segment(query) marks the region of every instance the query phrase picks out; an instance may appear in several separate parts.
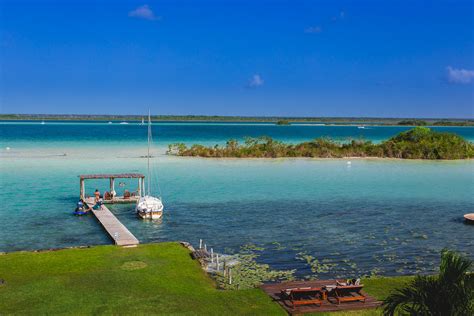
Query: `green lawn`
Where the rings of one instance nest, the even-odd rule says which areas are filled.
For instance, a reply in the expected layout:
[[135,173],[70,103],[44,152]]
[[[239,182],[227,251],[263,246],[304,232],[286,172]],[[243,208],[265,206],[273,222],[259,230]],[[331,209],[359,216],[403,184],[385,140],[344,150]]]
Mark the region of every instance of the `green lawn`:
[[176,243],[143,244],[136,248],[121,248],[114,246],[101,246],[85,249],[72,249],[50,252],[31,253],[27,252],[13,253],[0,256],[0,277],[7,282],[0,286],[0,314],[105,314],[184,314],[217,315],[230,314],[249,315],[261,314],[284,315],[284,311],[260,290],[224,291],[215,289],[213,283],[200,268],[197,262],[191,260],[187,249]]
[[[232,291],[216,290],[213,282],[201,269],[196,261],[191,260],[187,249],[176,243],[143,244],[136,248],[121,248],[114,246],[102,246],[80,249],[70,249],[48,252],[22,252],[0,255],[0,277],[7,282],[0,286],[0,314],[168,314],[233,315],[285,315],[285,312],[259,289]],[[367,292],[382,300],[394,286],[402,285],[409,278],[382,278],[364,280]],[[330,315],[378,315],[378,312],[335,313]]]

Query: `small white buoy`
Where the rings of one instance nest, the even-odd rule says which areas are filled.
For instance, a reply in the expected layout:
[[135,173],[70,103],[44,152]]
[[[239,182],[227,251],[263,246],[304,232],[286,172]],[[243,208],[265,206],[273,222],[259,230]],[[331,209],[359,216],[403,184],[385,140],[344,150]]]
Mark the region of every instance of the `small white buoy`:
[[347,161],[347,165],[351,165],[351,161]]
[[6,149],[8,152],[11,148],[10,147],[6,147]]

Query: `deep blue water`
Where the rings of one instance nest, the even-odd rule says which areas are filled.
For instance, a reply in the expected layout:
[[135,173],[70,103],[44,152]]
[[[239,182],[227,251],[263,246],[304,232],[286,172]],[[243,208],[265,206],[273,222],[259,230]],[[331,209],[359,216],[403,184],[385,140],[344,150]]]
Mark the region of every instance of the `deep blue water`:
[[[298,142],[311,140],[318,137],[329,137],[341,141],[347,141],[353,139],[364,139],[379,142],[411,128],[402,126],[368,126],[363,129],[353,126],[320,126],[308,124],[296,124],[289,126],[278,126],[274,124],[258,123],[157,123],[153,125],[153,133],[156,143],[160,146],[166,146],[171,143],[182,142],[189,144],[196,143],[212,144],[224,142],[229,139],[243,140],[245,136],[256,137],[264,135],[286,142]],[[85,142],[98,142],[105,141],[113,143],[132,142],[143,142],[146,131],[146,127],[134,122],[124,126],[118,123],[109,124],[105,123],[47,123],[42,126],[39,122],[27,123],[0,123],[0,133],[2,145],[11,146],[18,143],[43,142],[47,145],[52,143],[73,142],[83,146]],[[474,142],[474,127],[433,127],[434,130],[456,133],[469,140]]]

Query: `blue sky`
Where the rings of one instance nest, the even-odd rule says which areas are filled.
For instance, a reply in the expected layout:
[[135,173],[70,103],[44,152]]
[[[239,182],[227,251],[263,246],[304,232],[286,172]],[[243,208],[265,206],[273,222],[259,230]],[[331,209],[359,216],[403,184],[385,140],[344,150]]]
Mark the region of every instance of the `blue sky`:
[[0,55],[1,59],[0,98],[2,113],[47,113],[144,114],[150,106],[154,114],[260,115],[301,116],[440,117],[474,118],[474,1],[232,1],[164,1],[82,1],[0,0]]

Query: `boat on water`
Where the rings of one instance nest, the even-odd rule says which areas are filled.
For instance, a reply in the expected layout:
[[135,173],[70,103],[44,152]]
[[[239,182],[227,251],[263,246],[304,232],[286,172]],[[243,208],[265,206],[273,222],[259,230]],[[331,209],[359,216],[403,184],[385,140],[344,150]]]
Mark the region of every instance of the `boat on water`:
[[44,125],[45,125],[45,122],[43,121],[39,124]]
[[150,219],[155,220],[161,218],[163,214],[163,209],[164,207],[161,198],[159,197],[152,196],[151,189],[150,151],[152,138],[151,123],[150,112],[148,118],[148,141],[147,164],[147,179],[148,181],[146,189],[146,194],[137,201],[136,210],[138,217],[145,219]]
[[466,214],[465,213],[464,218],[466,221],[467,222],[471,224],[474,224],[474,213],[468,213],[470,214]]
[[126,122],[122,122],[118,124],[124,125],[128,125],[130,123]]

